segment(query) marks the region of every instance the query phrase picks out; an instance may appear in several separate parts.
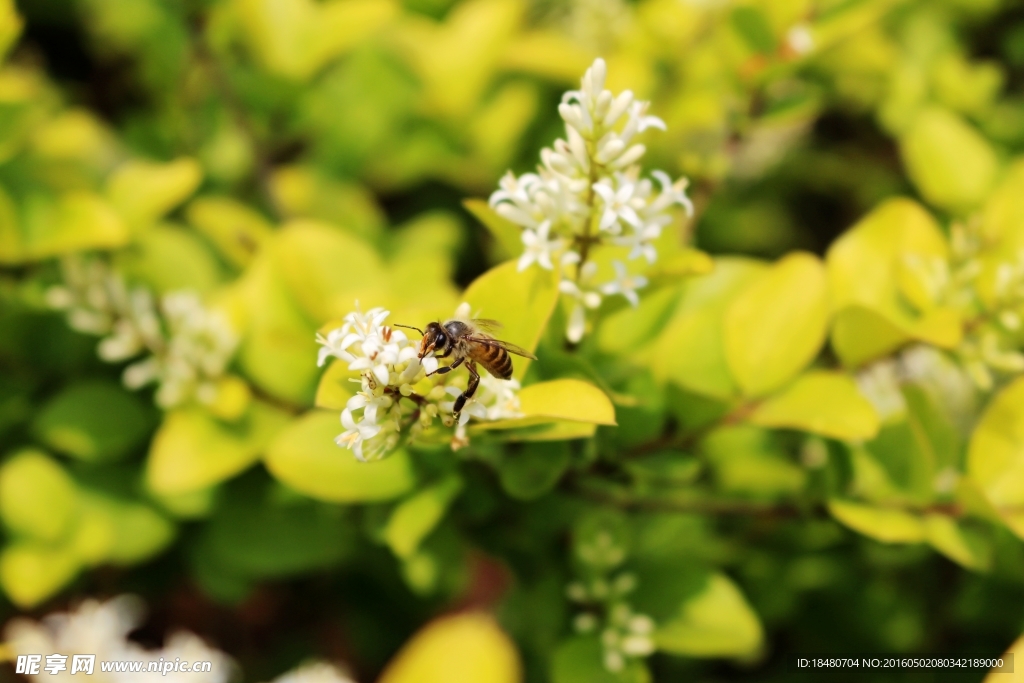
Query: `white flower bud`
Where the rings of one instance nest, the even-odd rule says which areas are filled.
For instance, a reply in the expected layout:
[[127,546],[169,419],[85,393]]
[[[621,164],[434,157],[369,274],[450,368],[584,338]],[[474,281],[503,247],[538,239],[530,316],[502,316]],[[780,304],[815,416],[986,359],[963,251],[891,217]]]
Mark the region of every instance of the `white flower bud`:
[[635,144],[628,149],[609,166],[614,169],[621,169],[627,167],[636,162],[645,154],[646,148],[643,144]]
[[653,653],[655,649],[653,640],[645,635],[632,635],[623,639],[621,645],[622,652],[628,655],[638,657],[647,656]]

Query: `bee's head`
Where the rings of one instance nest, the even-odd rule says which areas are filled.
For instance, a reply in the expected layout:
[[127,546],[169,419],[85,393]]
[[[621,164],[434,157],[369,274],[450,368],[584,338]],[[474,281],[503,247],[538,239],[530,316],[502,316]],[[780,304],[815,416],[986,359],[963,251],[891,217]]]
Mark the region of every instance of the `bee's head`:
[[440,354],[444,352],[451,343],[450,337],[442,325],[436,322],[431,322],[426,326],[419,350],[419,358],[423,358],[431,354]]

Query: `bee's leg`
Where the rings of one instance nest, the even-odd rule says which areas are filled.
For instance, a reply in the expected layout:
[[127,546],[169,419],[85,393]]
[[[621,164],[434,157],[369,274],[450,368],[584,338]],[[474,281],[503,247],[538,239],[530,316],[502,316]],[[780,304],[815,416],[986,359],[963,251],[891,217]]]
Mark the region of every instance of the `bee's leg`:
[[477,371],[475,364],[471,361],[465,364],[470,374],[467,388],[462,394],[457,397],[453,407],[453,418],[457,421],[466,402],[474,396],[480,381],[480,376]]
[[443,375],[448,373],[455,369],[462,364],[465,358],[460,358],[448,366],[443,366],[439,367],[433,372],[426,375],[428,377],[434,374],[441,374]]

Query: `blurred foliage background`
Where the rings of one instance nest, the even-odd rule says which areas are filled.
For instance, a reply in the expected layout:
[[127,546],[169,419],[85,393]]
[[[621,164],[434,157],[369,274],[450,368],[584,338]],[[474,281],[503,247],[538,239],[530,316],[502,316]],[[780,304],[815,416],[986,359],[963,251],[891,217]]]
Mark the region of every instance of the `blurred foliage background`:
[[[792,680],[788,653],[1002,653],[1024,630],[1024,413],[1020,320],[1024,275],[1024,5],[1006,0],[29,0],[0,0],[0,576],[0,618],[44,614],[87,596],[142,595],[152,614],[136,638],[152,645],[171,628],[189,628],[237,660],[246,680],[268,680],[310,657],[343,662],[358,681],[398,681],[436,680],[462,648],[494,654],[458,681],[515,681],[553,681]],[[451,314],[464,288],[522,247],[482,202],[506,170],[525,173],[562,129],[556,105],[598,55],[608,60],[611,90],[632,89],[668,127],[647,140],[647,166],[688,177],[697,213],[672,235],[711,255],[708,267],[655,270],[637,309],[606,303],[581,346],[564,344],[565,309],[543,312],[538,356],[523,383],[580,378],[611,398],[617,427],[555,421],[547,438],[478,438],[464,451],[413,446],[368,465],[334,445],[338,404],[316,365],[315,332],[360,301],[414,324]],[[161,300],[165,344],[176,324],[164,295],[183,291],[177,310],[222,312],[236,338],[225,332],[222,363],[177,393],[147,384],[152,366],[122,375],[136,349],[122,337],[98,346],[95,334]],[[617,665],[592,624],[614,625],[620,607],[654,621],[654,653],[639,645]],[[456,634],[434,618],[456,609],[497,615]],[[142,297],[89,294],[111,272]],[[870,680],[926,680],[904,671],[884,671]],[[52,309],[92,305],[88,320]],[[421,628],[434,636],[396,655]],[[981,671],[960,671],[948,680],[980,681]]]

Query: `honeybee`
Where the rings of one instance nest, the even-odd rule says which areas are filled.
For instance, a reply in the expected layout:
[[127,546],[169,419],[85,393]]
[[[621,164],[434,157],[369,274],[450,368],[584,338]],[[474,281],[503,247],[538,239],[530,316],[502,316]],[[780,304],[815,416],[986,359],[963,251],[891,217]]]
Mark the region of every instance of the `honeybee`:
[[470,375],[466,390],[457,397],[453,407],[453,418],[457,421],[466,402],[474,396],[480,381],[480,375],[477,369],[477,362],[494,377],[505,380],[512,378],[513,366],[510,353],[531,359],[537,359],[534,355],[518,346],[495,338],[483,330],[496,330],[502,326],[497,321],[484,319],[463,320],[453,319],[443,323],[430,322],[425,330],[407,325],[395,325],[418,331],[422,336],[418,354],[420,359],[432,354],[437,358],[454,357],[450,365],[438,367],[432,374],[446,374],[464,364]]

